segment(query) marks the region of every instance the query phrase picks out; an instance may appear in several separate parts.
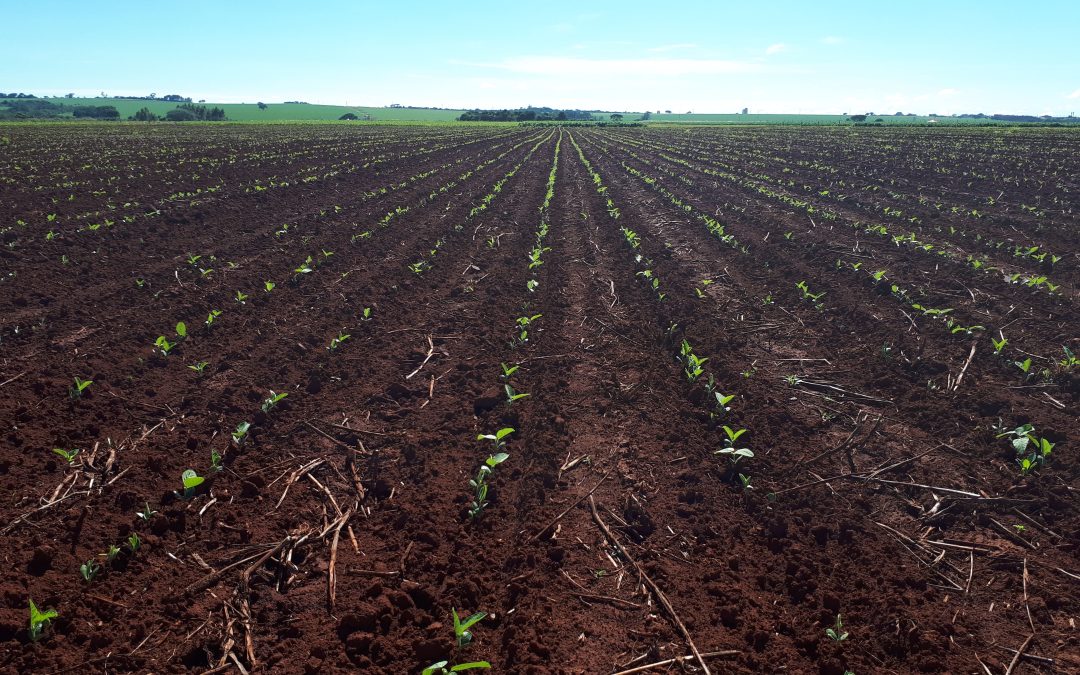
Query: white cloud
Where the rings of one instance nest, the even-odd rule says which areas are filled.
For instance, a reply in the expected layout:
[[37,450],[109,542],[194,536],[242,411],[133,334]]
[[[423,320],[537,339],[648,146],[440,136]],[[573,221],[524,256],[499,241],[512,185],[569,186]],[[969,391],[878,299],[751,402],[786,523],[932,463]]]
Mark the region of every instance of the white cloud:
[[938,91],[936,95],[944,97],[948,96],[952,96],[958,93],[958,90],[954,88],[945,88]]
[[640,76],[669,76],[715,74],[728,74],[760,72],[763,68],[760,64],[742,61],[707,59],[683,59],[661,58],[633,59],[595,59],[564,57],[529,56],[510,58],[498,63],[488,64],[477,64],[523,74],[569,76],[611,76],[615,75]]
[[832,45],[836,45],[844,43],[844,39],[836,36],[827,36],[821,39],[822,44]]
[[1066,98],[1071,99],[1080,99],[1080,89],[1077,89],[1067,96]]
[[786,44],[782,43],[776,43],[769,46],[765,51],[766,55],[773,55],[787,50],[788,48]]

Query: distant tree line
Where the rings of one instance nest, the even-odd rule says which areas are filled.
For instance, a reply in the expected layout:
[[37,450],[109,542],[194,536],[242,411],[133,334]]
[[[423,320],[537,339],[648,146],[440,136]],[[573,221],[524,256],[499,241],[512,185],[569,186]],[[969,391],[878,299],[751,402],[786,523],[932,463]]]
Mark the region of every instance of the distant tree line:
[[486,110],[476,109],[462,113],[457,119],[462,121],[501,122],[563,121],[588,121],[594,119],[589,111],[575,110],[559,110],[546,107],[527,107],[518,109]]
[[25,98],[31,99],[38,98],[32,94],[18,93],[12,92],[14,93],[0,93],[0,98],[24,99]]

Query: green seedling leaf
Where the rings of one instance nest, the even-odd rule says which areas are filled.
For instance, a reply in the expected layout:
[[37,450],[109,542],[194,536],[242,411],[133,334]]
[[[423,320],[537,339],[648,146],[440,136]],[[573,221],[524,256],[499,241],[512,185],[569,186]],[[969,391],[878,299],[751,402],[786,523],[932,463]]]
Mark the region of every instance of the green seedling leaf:
[[31,640],[36,642],[40,637],[43,631],[51,621],[59,616],[58,612],[52,609],[48,609],[43,612],[39,610],[31,598],[29,601],[29,635]]
[[204,483],[205,479],[197,474],[195,470],[191,469],[187,469],[182,474],[182,482],[185,492],[188,493]]
[[181,321],[176,324],[175,330],[177,335],[181,338],[186,338],[187,334],[187,328],[185,323]]

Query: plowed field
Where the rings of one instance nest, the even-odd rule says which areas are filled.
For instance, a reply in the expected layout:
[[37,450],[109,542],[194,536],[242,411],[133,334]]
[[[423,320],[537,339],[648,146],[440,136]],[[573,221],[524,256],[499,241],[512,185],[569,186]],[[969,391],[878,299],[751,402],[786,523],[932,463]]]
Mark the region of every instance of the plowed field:
[[[0,669],[9,672],[419,672],[434,662],[487,661],[499,673],[722,672],[1074,672],[1080,670],[1080,472],[1076,436],[1080,375],[1080,135],[1051,129],[345,127],[330,125],[176,125],[0,126],[0,485],[3,556]],[[458,647],[452,615],[485,614]],[[58,615],[28,631],[29,603]]]

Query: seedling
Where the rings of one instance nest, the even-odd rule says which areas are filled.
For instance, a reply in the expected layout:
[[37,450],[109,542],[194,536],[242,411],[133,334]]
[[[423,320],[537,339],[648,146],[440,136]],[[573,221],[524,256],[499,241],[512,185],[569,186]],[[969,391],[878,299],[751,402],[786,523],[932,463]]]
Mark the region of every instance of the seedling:
[[201,377],[208,366],[208,362],[204,361],[197,362],[199,363],[188,365],[187,367],[197,373],[197,375]]
[[77,456],[80,451],[79,449],[65,450],[61,448],[53,448],[52,452],[62,457],[69,465],[73,465]]
[[509,366],[505,363],[501,363],[502,374],[500,377],[505,380],[509,380],[512,375],[521,367],[519,366]]
[[220,310],[212,309],[208,314],[207,318],[204,322],[206,329],[209,330],[217,319],[223,312]]
[[468,629],[483,619],[488,615],[484,612],[477,612],[462,621],[454,608],[452,608],[453,623],[456,642],[459,648],[463,648],[470,644],[473,639],[473,635]]
[[69,390],[69,395],[73,400],[81,398],[88,387],[93,384],[93,380],[83,380],[75,375],[74,380],[74,385]]
[[263,401],[261,408],[264,413],[270,413],[282,400],[288,396],[288,393],[276,393],[272,390],[270,390],[270,397]]
[[684,372],[689,382],[694,383],[704,372],[703,364],[708,361],[708,358],[700,358],[694,353],[690,344],[684,339],[681,346],[681,357],[684,363]]
[[48,609],[44,612],[40,611],[31,598],[29,601],[29,636],[31,640],[36,642],[41,636],[42,633],[51,621],[59,616],[58,612],[52,609]]
[[506,443],[503,439],[510,434],[515,432],[515,429],[507,427],[499,429],[495,434],[481,434],[477,436],[477,440],[492,440],[494,452],[499,452],[505,447]]
[[165,336],[158,336],[154,343],[155,349],[154,351],[164,357],[167,357],[171,351],[176,345],[178,343],[170,343]]
[[127,539],[127,543],[130,550],[133,555],[140,548],[141,544],[141,539],[137,533],[132,532]]
[[114,544],[110,544],[105,554],[100,554],[105,558],[107,563],[112,563],[115,558],[119,555],[121,551],[120,547]]
[[461,672],[468,670],[483,669],[488,669],[492,666],[486,661],[471,662],[459,664],[451,667],[447,670],[448,661],[441,661],[427,667],[422,671],[422,675],[447,675],[448,673]]
[[721,415],[727,414],[731,409],[728,405],[735,397],[735,395],[725,395],[719,392],[713,392],[716,400],[716,412]]
[[240,304],[246,304],[246,300],[250,297],[241,291],[237,290],[235,293],[234,299]]
[[748,490],[753,489],[753,486],[751,484],[751,476],[740,473],[739,472],[738,476],[743,489]]
[[91,558],[79,567],[80,574],[84,581],[91,583],[100,571],[101,567]]
[[991,340],[994,350],[994,354],[1000,356],[1004,348],[1008,343],[1008,339],[1002,336],[1000,341],[995,339],[991,338]]
[[372,317],[372,311],[370,307],[364,307],[360,317],[362,321],[370,321]]
[[272,292],[276,286],[275,282],[269,281],[264,281],[264,289],[266,293]]
[[230,433],[234,444],[239,448],[243,446],[248,434],[250,427],[250,423],[245,421],[238,424],[235,430]]
[[187,469],[181,474],[183,489],[182,497],[186,499],[191,497],[196,489],[205,482],[205,478],[198,475],[194,469]]
[[796,284],[796,287],[801,291],[803,299],[808,299],[817,304],[821,298],[827,293],[823,292],[817,293],[812,293],[809,289],[805,281],[801,281]]
[[1080,359],[1077,358],[1073,351],[1066,346],[1061,346],[1066,356],[1058,363],[1061,367],[1067,370],[1071,370],[1074,366],[1080,365]]
[[1023,361],[1014,361],[1013,364],[1023,372],[1027,376],[1029,377],[1034,374],[1031,372],[1032,360],[1031,358],[1028,358]]
[[158,513],[158,512],[150,508],[148,503],[145,503],[144,509],[141,511],[137,511],[136,515],[145,522],[148,522],[152,517]]
[[841,642],[847,639],[849,635],[849,633],[843,630],[841,615],[838,613],[834,627],[828,628],[825,630],[827,636],[831,639],[837,642]]
[[352,336],[339,331],[339,335],[332,339],[327,349],[332,352],[336,351],[339,346]]
[[211,469],[214,471],[220,471],[222,467],[223,457],[217,450],[213,449],[211,450],[210,463]]
[[199,255],[191,254],[189,253],[187,257],[187,261],[190,266],[195,266],[198,262],[203,256]]
[[507,460],[509,456],[507,453],[499,452],[488,457],[479,469],[475,478],[469,480],[469,485],[474,489],[474,496],[469,508],[469,519],[476,519],[488,505],[486,498],[489,487],[487,482],[495,467]]
[[512,386],[509,384],[505,384],[504,387],[506,393],[508,406],[519,400],[531,395],[528,393],[516,393]]
[[714,454],[727,456],[733,468],[744,458],[749,459],[754,457],[754,453],[749,448],[735,448],[734,445],[736,440],[746,432],[745,428],[736,431],[725,425],[723,428],[726,437],[724,440],[726,446],[714,452]]

